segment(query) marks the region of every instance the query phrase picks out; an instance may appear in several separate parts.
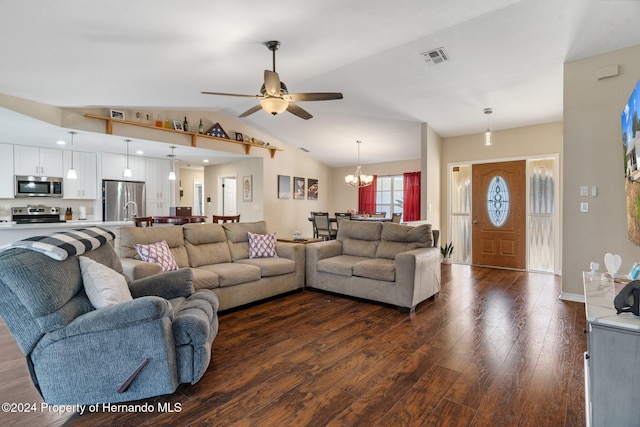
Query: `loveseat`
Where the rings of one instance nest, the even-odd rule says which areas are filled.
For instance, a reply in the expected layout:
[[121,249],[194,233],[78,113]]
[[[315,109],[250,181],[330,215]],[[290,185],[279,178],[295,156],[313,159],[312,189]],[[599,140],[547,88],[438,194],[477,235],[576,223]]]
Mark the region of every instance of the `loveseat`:
[[403,310],[414,311],[417,304],[440,292],[440,250],[434,246],[431,224],[420,225],[415,227],[388,222],[342,221],[337,236],[336,240],[307,244],[306,249],[306,287],[375,301],[393,305]]
[[210,363],[212,343],[218,331],[218,299],[212,291],[194,290],[190,271],[175,271],[127,283],[118,258],[112,246],[113,233],[97,226],[14,242],[0,251],[0,314],[25,357],[32,381],[48,404],[89,404],[131,401],[174,392],[180,383],[196,383],[202,376]]
[[162,269],[158,264],[142,261],[135,247],[136,244],[151,244],[165,239],[179,269],[188,269],[192,272],[195,289],[211,289],[219,297],[221,311],[300,289],[304,288],[305,260],[304,245],[284,242],[275,242],[276,257],[249,258],[249,233],[264,236],[268,235],[266,223],[262,221],[254,222],[226,223],[222,224],[210,223],[189,224],[158,227],[122,227],[116,230],[115,248],[121,260],[125,274],[133,280],[159,273]]

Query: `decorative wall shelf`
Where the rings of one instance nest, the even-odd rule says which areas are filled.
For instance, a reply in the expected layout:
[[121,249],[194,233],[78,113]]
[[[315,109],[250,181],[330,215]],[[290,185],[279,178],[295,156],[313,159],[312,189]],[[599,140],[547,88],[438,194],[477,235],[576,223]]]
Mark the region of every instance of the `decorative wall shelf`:
[[270,157],[274,158],[276,151],[282,151],[282,149],[269,145],[254,144],[248,141],[239,141],[231,139],[221,138],[192,132],[188,132],[166,128],[156,126],[138,122],[125,120],[113,119],[109,117],[90,114],[85,114],[86,117],[105,121],[105,133],[111,135],[113,134],[113,123],[123,124],[145,128],[163,132],[177,133],[178,134],[187,135],[191,137],[191,147],[197,147],[197,138],[201,138],[235,144],[244,146],[245,155],[250,155],[251,148],[255,147],[265,149],[270,152]]

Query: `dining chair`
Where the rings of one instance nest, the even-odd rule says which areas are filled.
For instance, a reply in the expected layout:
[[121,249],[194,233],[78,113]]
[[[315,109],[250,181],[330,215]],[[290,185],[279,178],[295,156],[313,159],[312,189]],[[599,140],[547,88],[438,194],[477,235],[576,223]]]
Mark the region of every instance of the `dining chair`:
[[134,221],[136,227],[151,227],[153,224],[152,217],[136,217],[135,216]]
[[336,234],[340,227],[340,222],[344,220],[351,220],[351,213],[347,212],[342,213],[340,212],[335,212],[336,226]]
[[372,218],[386,218],[386,212],[374,212],[369,216]]
[[176,216],[153,216],[152,220],[154,224],[161,224],[182,225],[187,224],[190,220],[186,217]]
[[240,220],[240,215],[225,216],[213,215],[212,218],[213,223],[220,223],[235,222],[239,222]]
[[392,219],[391,219],[393,223],[400,223],[401,221],[402,213],[393,213],[392,215]]
[[332,240],[336,238],[337,231],[333,229],[330,220],[328,212],[315,212],[312,217],[315,229],[317,234],[316,238],[322,238],[325,240]]

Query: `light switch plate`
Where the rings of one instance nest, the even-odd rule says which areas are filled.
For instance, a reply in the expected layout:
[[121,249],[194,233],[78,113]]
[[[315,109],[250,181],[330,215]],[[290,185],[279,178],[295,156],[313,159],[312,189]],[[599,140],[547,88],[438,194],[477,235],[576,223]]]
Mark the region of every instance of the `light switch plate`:
[[581,186],[580,189],[580,195],[583,196],[588,196],[589,194],[589,190],[588,186]]
[[587,202],[583,202],[581,203],[580,204],[580,211],[583,212],[588,212],[589,204]]
[[591,189],[591,196],[596,197],[597,195],[597,188],[596,186],[592,186]]

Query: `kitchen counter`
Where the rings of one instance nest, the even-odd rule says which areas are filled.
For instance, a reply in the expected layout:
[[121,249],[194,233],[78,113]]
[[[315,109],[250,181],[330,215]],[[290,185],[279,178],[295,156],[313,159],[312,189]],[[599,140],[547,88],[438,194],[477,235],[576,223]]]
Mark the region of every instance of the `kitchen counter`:
[[110,221],[106,222],[93,220],[72,220],[66,222],[54,223],[18,224],[10,222],[4,223],[0,223],[0,245],[7,244],[19,240],[38,235],[45,235],[67,230],[96,226],[102,227],[115,232],[118,227],[127,226],[134,226],[133,221]]
[[613,305],[613,301],[616,294],[624,287],[624,283],[614,282],[613,287],[611,283],[603,283],[600,278],[602,273],[592,274],[589,272],[583,272],[583,280],[585,292],[585,308],[587,321],[593,323],[636,331],[640,331],[640,318],[635,316],[631,313],[623,313],[617,314],[616,310]]

